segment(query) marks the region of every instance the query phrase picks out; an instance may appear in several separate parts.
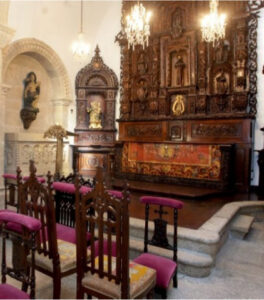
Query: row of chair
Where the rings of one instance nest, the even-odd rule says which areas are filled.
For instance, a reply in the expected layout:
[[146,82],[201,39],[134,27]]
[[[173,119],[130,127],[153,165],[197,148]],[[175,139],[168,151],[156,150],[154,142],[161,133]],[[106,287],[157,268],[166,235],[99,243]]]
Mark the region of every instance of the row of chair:
[[[168,259],[147,253],[141,255],[133,261],[129,261],[129,214],[128,209],[129,195],[126,187],[121,197],[119,192],[115,193],[106,189],[101,169],[98,168],[94,188],[84,192],[78,176],[76,176],[75,185],[71,185],[75,193],[75,229],[56,223],[54,204],[54,187],[56,183],[51,183],[51,175],[48,174],[46,187],[36,176],[36,170],[33,162],[30,162],[30,177],[23,182],[19,168],[16,176],[18,193],[19,212],[39,220],[41,224],[40,230],[36,235],[36,251],[34,255],[34,265],[31,260],[30,266],[53,278],[53,298],[60,298],[61,278],[77,271],[77,298],[83,298],[85,293],[101,298],[135,298],[144,297],[150,294],[156,284],[162,292],[162,297],[166,298],[166,290],[172,277],[174,278],[174,286],[177,287],[177,211],[183,206],[182,202],[173,199],[161,198],[146,196],[141,199],[146,208],[145,237],[144,253],[148,251],[148,244],[173,250],[173,260]],[[165,236],[167,223],[162,217],[164,213],[163,209],[164,205],[174,209],[174,239],[171,246]],[[148,236],[149,205],[159,206],[158,212],[159,216],[154,222],[154,234],[151,240]],[[26,274],[30,273],[28,266]],[[22,226],[19,233],[23,233]],[[29,284],[24,284],[24,289]],[[6,269],[2,267],[2,272]]]

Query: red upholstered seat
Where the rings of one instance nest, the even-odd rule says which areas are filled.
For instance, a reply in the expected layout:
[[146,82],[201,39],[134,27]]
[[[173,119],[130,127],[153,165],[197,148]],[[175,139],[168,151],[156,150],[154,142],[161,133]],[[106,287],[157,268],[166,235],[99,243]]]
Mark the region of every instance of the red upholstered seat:
[[171,280],[175,272],[177,265],[173,260],[169,259],[159,256],[148,253],[143,253],[133,261],[135,262],[156,270],[157,272],[157,280],[156,285],[159,287],[166,289],[168,288]]
[[0,213],[0,221],[4,221],[9,223],[13,223],[19,226],[23,226],[24,227],[30,231],[36,231],[40,230],[41,226],[41,222],[37,219],[24,215],[13,212],[8,211],[6,210],[2,210]]
[[[74,184],[62,182],[54,182],[52,185],[52,187],[54,190],[66,193],[73,194],[75,193],[75,188]],[[82,194],[84,194],[90,192],[92,189],[88,187],[84,186],[82,186],[80,190]]]
[[[103,254],[106,255],[108,254],[108,244],[107,240],[104,240],[103,245]],[[112,241],[111,246],[112,256],[116,257],[116,242]],[[99,254],[99,241],[96,241],[95,244],[95,256],[98,256]]]
[[0,299],[30,299],[29,295],[26,293],[8,284],[0,284]]
[[[57,223],[56,226],[57,235],[57,239],[58,239],[71,243],[76,244],[76,232],[75,228],[73,228],[60,224]],[[87,241],[91,240],[90,239],[91,234],[88,231],[86,234]]]
[[150,196],[143,196],[140,198],[140,202],[146,204],[159,205],[166,206],[178,209],[181,209],[183,206],[183,202],[180,201],[175,199],[169,198],[160,197]]
[[17,179],[17,175],[15,174],[11,174],[5,173],[7,174],[3,174],[2,177],[6,179],[12,179],[16,180]]
[[123,196],[122,192],[114,190],[108,190],[107,192],[112,196],[116,197],[117,198],[122,199],[123,197]]

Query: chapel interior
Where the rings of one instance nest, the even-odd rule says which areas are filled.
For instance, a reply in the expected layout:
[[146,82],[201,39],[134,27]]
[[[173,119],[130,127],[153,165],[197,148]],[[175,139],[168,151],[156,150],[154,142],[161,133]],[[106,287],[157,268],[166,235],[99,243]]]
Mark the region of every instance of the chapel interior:
[[264,52],[264,4],[262,0],[235,1],[213,0],[204,1],[52,0],[5,0],[0,2],[0,105],[0,246],[1,266],[0,299],[121,298],[205,298],[263,298],[264,241]]

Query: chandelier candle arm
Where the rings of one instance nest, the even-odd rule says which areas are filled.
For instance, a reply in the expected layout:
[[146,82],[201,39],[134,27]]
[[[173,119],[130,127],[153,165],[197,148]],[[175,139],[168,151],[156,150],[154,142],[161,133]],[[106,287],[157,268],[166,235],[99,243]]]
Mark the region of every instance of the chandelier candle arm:
[[142,45],[143,49],[148,45],[150,33],[150,27],[149,23],[151,16],[151,12],[147,12],[143,4],[138,2],[135,6],[133,6],[131,10],[131,14],[126,17],[126,24],[125,31],[127,38],[128,42],[128,46],[130,49],[131,45],[133,50],[137,44]]
[[216,41],[225,37],[226,19],[226,14],[218,14],[218,8],[219,0],[210,0],[210,14],[207,15],[202,19],[201,24],[202,38],[204,41],[209,43],[212,42],[214,47]]

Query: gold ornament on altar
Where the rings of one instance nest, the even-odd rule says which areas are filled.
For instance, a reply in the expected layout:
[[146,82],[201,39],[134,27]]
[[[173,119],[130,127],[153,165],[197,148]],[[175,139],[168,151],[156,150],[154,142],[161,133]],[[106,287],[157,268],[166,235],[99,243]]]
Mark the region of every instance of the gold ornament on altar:
[[178,116],[182,115],[183,114],[185,110],[184,97],[183,95],[176,95],[172,105],[172,109],[173,115]]
[[90,116],[90,121],[89,128],[94,129],[101,129],[102,127],[101,120],[102,114],[101,107],[101,103],[97,101],[94,101],[90,103],[90,108],[87,108],[87,112]]

